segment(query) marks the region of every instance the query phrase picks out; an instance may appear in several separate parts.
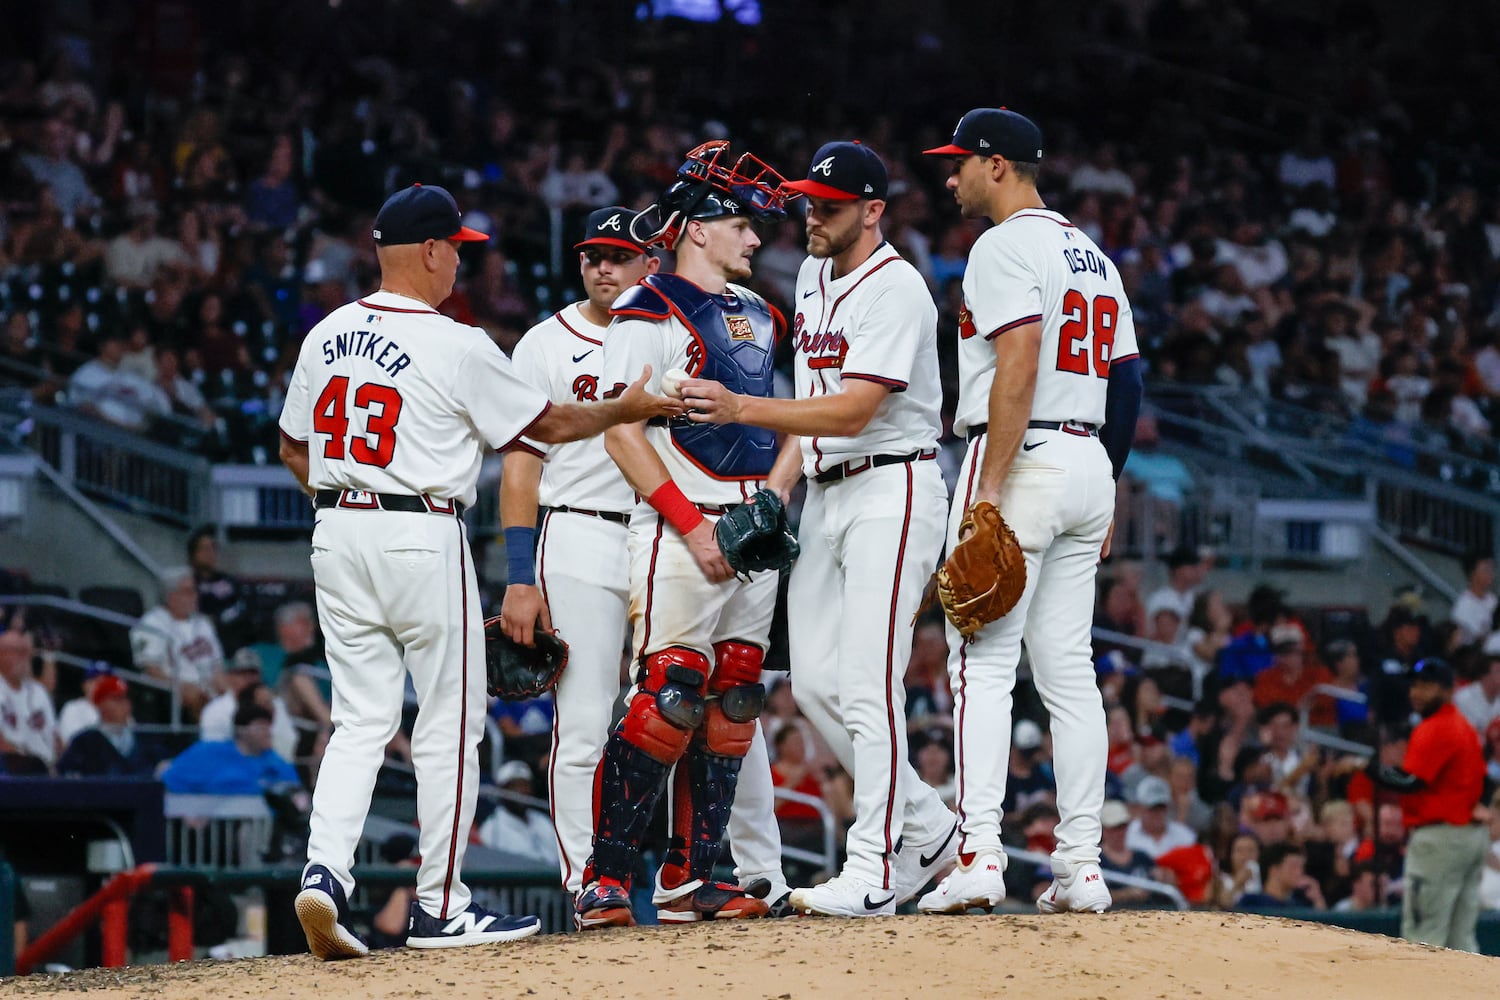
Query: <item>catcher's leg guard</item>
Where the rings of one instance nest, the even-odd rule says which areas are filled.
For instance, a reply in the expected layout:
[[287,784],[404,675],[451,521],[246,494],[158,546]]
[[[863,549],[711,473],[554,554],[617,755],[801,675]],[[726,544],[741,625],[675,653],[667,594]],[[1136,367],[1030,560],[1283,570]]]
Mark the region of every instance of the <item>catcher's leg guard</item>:
[[594,854],[589,866],[589,875],[625,881],[634,868],[635,860],[670,766],[682,756],[703,716],[702,694],[709,673],[707,658],[689,649],[673,647],[647,657],[641,682],[626,715],[608,741],[596,777]]
[[754,725],[765,704],[765,688],[760,682],[764,652],[759,646],[732,640],[715,643],[716,666],[708,681],[709,703],[703,728],[703,739],[710,752],[727,757],[741,758],[747,753],[754,734]]

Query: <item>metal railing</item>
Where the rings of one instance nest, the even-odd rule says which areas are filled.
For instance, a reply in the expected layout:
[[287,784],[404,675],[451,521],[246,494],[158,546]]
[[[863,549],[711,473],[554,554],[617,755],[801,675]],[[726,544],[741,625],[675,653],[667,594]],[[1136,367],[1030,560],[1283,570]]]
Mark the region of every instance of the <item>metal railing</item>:
[[256,795],[169,794],[164,796],[163,811],[167,821],[165,859],[169,864],[218,869],[260,868],[264,865],[274,825],[273,817],[263,797]]
[[[1375,747],[1338,736],[1311,725],[1312,699],[1308,697],[1300,707],[1299,718],[1302,741],[1325,747],[1332,750],[1370,757],[1377,751]],[[1360,705],[1368,705],[1368,697],[1360,692],[1328,684],[1320,684],[1311,689],[1312,694]]]

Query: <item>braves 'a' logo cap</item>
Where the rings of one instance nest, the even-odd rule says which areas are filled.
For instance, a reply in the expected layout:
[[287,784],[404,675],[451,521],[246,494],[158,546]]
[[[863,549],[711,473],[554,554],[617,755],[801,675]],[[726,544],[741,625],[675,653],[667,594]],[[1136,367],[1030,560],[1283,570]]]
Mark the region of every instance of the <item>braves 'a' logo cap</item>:
[[575,245],[575,249],[583,249],[592,246],[612,246],[641,253],[646,251],[645,247],[630,237],[630,226],[638,214],[622,206],[610,206],[592,211],[586,220],[584,238]]
[[815,153],[806,180],[785,182],[783,188],[808,196],[832,200],[885,199],[888,187],[888,174],[883,161],[871,148],[857,141],[837,141],[825,144]]
[[956,127],[950,144],[925,150],[926,155],[951,156],[965,156],[973,154],[984,156],[998,155],[1015,162],[1039,163],[1043,156],[1044,145],[1041,131],[1037,125],[1025,116],[1005,108],[976,108],[965,114]]

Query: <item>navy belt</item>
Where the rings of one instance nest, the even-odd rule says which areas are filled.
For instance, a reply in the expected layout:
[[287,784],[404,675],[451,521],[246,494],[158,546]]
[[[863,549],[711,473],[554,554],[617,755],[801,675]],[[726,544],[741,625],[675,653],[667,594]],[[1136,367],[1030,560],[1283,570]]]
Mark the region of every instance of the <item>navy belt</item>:
[[315,492],[313,504],[316,509],[380,510],[419,513],[431,513],[462,517],[466,506],[455,500],[439,501],[425,495],[392,494],[350,489],[321,489]]
[[935,459],[937,452],[936,448],[923,451],[916,451],[903,455],[881,455],[846,461],[828,470],[818,473],[813,477],[815,482],[822,484],[830,483],[854,476],[873,468]]
[[597,518],[614,523],[628,525],[630,521],[630,514],[614,511],[603,511],[562,505],[564,506],[548,506],[541,508],[545,512],[573,513]]
[[[1029,422],[1027,426],[1031,429],[1061,430],[1067,433],[1077,436],[1098,436],[1098,429],[1097,425],[1074,421],[1045,421],[1035,420]],[[971,441],[987,432],[988,422],[970,426],[966,432],[966,439]]]

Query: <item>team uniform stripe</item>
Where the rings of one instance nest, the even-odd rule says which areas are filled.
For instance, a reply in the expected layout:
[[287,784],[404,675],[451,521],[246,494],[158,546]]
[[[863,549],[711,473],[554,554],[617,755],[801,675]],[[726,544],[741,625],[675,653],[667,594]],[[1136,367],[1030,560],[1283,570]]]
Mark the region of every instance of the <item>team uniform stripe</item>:
[[507,452],[522,452],[530,454],[540,458],[546,458],[545,452],[521,440],[517,441],[503,450]]
[[[956,721],[957,729],[955,744],[958,765],[956,769],[957,787],[956,802],[960,835],[959,854],[965,853],[967,816],[964,807],[965,774],[964,759],[962,748],[967,704],[966,689],[966,659],[968,640],[961,637],[959,654],[960,666],[958,682],[959,687],[960,705]],[[979,464],[979,438],[970,445],[970,471],[965,487],[963,511],[967,511],[971,501],[975,479]]]
[[468,653],[467,570],[467,548],[462,521],[455,518],[459,540],[461,595],[461,621],[465,624],[462,630],[461,651],[460,723],[459,729],[458,752],[459,761],[454,802],[454,816],[447,862],[440,919],[448,919],[449,896],[454,875],[464,781],[466,730],[467,725]]
[[889,780],[884,828],[885,838],[885,852],[882,860],[884,876],[883,888],[890,888],[890,858],[894,848],[892,830],[895,822],[894,809],[899,765],[898,742],[895,728],[897,724],[894,707],[893,686],[896,667],[895,656],[898,621],[898,600],[900,592],[905,549],[907,545],[913,505],[914,479],[911,463],[905,463],[906,477],[906,491],[905,512],[894,571],[888,619],[885,679],[885,697],[890,745]]
[[873,382],[890,388],[892,392],[904,392],[908,386],[908,382],[872,374],[853,372],[841,372],[841,380],[846,381],[852,379]]
[[1109,360],[1111,364],[1132,360],[1139,358],[1139,353],[1138,352],[1118,357],[1113,357]]
[[283,439],[298,445],[308,445],[308,439],[300,439],[295,437],[288,433],[283,429],[278,428],[280,434]]
[[651,633],[653,600],[655,591],[654,582],[654,574],[665,525],[665,519],[658,514],[658,525],[652,545],[652,552],[648,567],[648,574],[646,584],[646,602],[644,610],[645,626],[643,632],[641,647],[637,652],[637,656],[644,656],[649,646]]
[[441,315],[438,311],[430,309],[413,309],[379,305],[361,299],[356,301],[361,307],[385,312],[408,314]]
[[1011,330],[1032,323],[1042,322],[1043,317],[1039,314],[1020,318],[1004,325],[985,335],[985,340],[993,340],[994,338]]
[[[560,737],[560,718],[563,700],[554,697],[552,736],[552,753],[548,768],[548,805],[562,864],[563,886],[566,887],[571,877],[571,863],[562,841],[557,822],[555,778]],[[537,565],[536,576],[540,593],[547,607],[551,607],[545,577],[547,542],[552,512],[548,511],[544,516],[537,546]]]
[[564,319],[560,310],[554,317],[562,327],[574,336],[596,346],[602,346],[602,341],[590,337],[577,330]]
[[1061,227],[1070,229],[1077,228],[1071,223],[1054,217],[1050,215],[1031,212],[1020,212],[1006,220],[1007,222],[1013,219],[1024,218],[1036,218],[1045,220],[1053,223]]
[[553,405],[550,399],[531,421],[526,424],[519,433],[504,445],[496,449],[497,452],[503,452],[513,447],[524,437],[529,436],[529,432],[549,413]]

